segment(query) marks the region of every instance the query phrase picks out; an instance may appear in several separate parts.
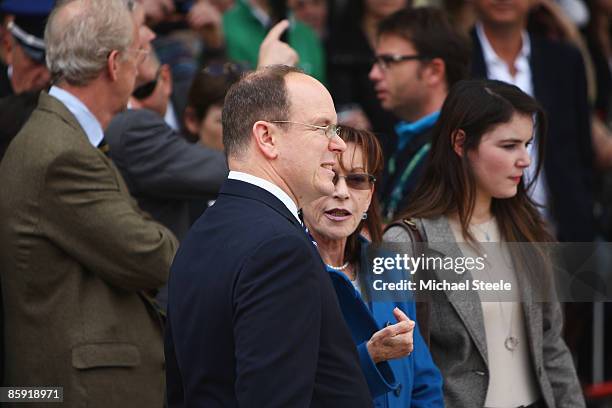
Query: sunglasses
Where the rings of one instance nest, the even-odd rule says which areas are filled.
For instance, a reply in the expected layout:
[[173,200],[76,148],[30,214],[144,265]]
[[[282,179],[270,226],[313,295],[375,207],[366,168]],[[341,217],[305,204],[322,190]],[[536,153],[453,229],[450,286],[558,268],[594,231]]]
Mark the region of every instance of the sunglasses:
[[345,176],[342,176],[335,173],[333,180],[333,184],[336,185],[340,178],[344,178],[347,185],[350,188],[358,190],[369,190],[375,182],[376,178],[372,175],[365,173],[351,173]]
[[160,77],[161,71],[161,65],[156,72],[155,79],[144,84],[138,87],[133,91],[132,96],[139,100],[145,99],[152,95],[156,88]]

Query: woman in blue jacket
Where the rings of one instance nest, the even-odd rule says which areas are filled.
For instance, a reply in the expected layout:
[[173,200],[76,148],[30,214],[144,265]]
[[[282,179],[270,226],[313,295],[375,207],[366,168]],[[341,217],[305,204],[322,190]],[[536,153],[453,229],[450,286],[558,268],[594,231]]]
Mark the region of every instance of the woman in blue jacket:
[[335,189],[333,195],[316,200],[303,208],[304,220],[317,244],[319,251],[333,282],[345,320],[349,327],[358,350],[361,365],[376,407],[443,407],[442,378],[432,359],[415,321],[416,314],[414,301],[409,300],[398,302],[370,302],[372,286],[364,268],[360,268],[368,241],[362,235],[368,235],[373,243],[379,243],[382,235],[378,204],[373,194],[375,177],[382,172],[382,150],[376,138],[371,132],[342,127],[341,138],[347,143],[347,150],[340,156],[335,169]]

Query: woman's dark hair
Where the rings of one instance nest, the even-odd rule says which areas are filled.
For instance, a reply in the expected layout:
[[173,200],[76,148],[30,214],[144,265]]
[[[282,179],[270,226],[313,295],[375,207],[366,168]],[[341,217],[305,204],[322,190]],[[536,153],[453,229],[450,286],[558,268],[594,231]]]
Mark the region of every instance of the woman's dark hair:
[[[241,67],[227,61],[217,61],[211,63],[198,72],[193,81],[188,94],[187,106],[192,108],[196,119],[200,122],[204,119],[209,109],[213,106],[222,106],[226,95],[231,86],[239,80],[243,72]],[[199,139],[197,136],[184,131],[190,141],[195,142]]]
[[552,240],[538,211],[535,204],[527,194],[527,190],[540,172],[543,160],[546,135],[546,119],[542,108],[535,100],[515,86],[498,81],[484,80],[465,80],[459,82],[452,87],[443,105],[438,122],[433,132],[432,147],[425,168],[423,176],[413,195],[408,208],[399,218],[433,218],[457,212],[463,235],[468,241],[476,242],[469,230],[469,224],[475,206],[476,188],[474,173],[467,154],[460,156],[453,150],[454,140],[460,130],[465,133],[464,152],[477,150],[483,135],[501,124],[508,123],[515,114],[528,115],[534,118],[534,133],[537,137],[538,161],[536,175],[527,186],[523,178],[518,186],[517,194],[511,198],[501,199],[493,198],[491,210],[499,225],[501,236],[506,242],[547,242]]
[[[340,136],[345,143],[354,143],[357,147],[362,149],[364,161],[363,166],[366,172],[373,175],[378,179],[381,177],[384,165],[383,152],[380,144],[376,136],[368,130],[358,129],[343,126],[341,127]],[[344,260],[353,263],[359,262],[360,254],[360,244],[359,237],[363,228],[367,229],[372,242],[376,244],[381,242],[382,238],[382,220],[380,214],[380,208],[376,193],[373,193],[370,205],[367,211],[367,219],[361,221],[358,227],[347,239],[347,243],[345,249]],[[339,158],[339,163],[343,170],[348,170],[343,167],[343,152]]]

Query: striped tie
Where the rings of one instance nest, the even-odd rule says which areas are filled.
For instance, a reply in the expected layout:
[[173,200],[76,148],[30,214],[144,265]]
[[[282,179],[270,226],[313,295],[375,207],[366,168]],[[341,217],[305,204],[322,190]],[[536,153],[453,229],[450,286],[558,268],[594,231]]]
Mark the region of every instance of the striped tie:
[[307,227],[304,222],[302,209],[298,210],[298,216],[301,222],[304,231],[311,241],[314,246],[317,247],[318,247],[318,245],[314,238],[310,233]]
[[107,156],[109,156],[110,148],[108,144],[104,138],[103,138],[99,144],[98,144],[97,148],[103,153]]

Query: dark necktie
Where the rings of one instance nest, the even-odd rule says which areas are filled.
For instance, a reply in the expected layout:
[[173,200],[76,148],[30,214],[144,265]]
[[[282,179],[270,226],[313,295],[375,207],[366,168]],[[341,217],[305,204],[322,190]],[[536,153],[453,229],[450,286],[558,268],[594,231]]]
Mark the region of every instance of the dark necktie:
[[310,233],[308,229],[305,224],[303,217],[303,213],[301,209],[299,210],[298,211],[298,216],[301,222],[301,225],[304,231],[309,238],[313,245],[316,247],[318,246],[314,238]]
[[103,153],[107,156],[109,156],[110,149],[108,144],[104,138],[103,138],[99,144],[98,144],[97,148]]

